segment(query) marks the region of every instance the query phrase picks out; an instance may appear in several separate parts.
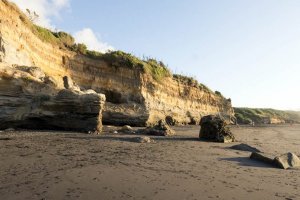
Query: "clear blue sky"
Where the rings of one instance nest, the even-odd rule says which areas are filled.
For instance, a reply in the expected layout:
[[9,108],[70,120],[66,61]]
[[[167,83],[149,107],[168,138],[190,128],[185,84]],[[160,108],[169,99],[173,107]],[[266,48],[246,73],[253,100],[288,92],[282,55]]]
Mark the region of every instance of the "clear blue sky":
[[164,61],[170,68],[174,72],[196,77],[201,82],[207,85],[214,90],[219,90],[227,97],[232,98],[234,106],[255,107],[269,107],[281,109],[300,109],[300,0],[183,0],[92,0],[88,1],[76,0],[69,0],[69,8],[60,12],[60,17],[52,16],[52,23],[58,28],[73,33],[86,28],[92,29],[99,39],[117,49],[132,53],[138,56],[150,56]]

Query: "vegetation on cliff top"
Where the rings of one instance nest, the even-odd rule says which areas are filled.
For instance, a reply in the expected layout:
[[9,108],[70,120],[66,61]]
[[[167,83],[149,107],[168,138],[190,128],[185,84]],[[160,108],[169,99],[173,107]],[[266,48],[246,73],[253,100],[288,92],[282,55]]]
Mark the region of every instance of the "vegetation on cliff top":
[[258,124],[260,124],[269,123],[271,118],[273,118],[281,120],[286,122],[287,123],[300,123],[300,112],[292,111],[284,111],[272,109],[268,109],[250,108],[234,108],[235,114],[236,119],[237,117],[237,122],[240,124],[250,124],[252,121]]
[[182,75],[178,74],[174,74],[173,77],[176,80],[182,83],[192,87],[195,87],[208,92],[213,93],[212,90],[211,90],[204,84],[198,82],[195,78]]
[[[128,53],[127,53],[120,51],[112,51],[105,53],[99,53],[101,52],[87,50],[87,48],[86,47],[82,47],[82,44],[75,44],[74,48],[71,50],[77,51],[77,52],[89,57],[93,59],[103,60],[107,63],[112,67],[118,68],[120,67],[124,67],[132,69],[136,69],[140,70],[144,73],[151,74],[153,78],[157,81],[161,81],[163,78],[167,77],[171,77],[172,75],[171,71],[168,68],[163,62],[150,58],[142,60]],[[80,50],[80,47],[85,50],[84,51]]]

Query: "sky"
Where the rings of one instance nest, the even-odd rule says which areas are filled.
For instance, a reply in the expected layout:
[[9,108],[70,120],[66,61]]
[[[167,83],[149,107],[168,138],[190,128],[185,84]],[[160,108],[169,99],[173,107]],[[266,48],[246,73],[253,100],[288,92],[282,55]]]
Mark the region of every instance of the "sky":
[[27,8],[38,13],[40,17],[36,23],[54,30],[62,30],[70,33],[75,37],[76,41],[86,43],[90,49],[105,52],[109,50],[120,50],[131,53],[139,57],[151,57],[162,61],[168,65],[172,72],[190,76],[207,85],[213,90],[219,90],[225,97],[231,98],[234,107],[244,107],[271,108],[289,110],[300,110],[300,0],[175,0],[91,0],[87,1],[79,0],[12,0],[23,9]]

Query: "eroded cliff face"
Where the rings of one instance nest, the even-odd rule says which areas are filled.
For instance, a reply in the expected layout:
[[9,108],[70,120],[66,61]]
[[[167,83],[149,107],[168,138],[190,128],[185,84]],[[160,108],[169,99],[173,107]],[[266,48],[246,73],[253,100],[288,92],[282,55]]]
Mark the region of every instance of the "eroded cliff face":
[[148,123],[152,124],[161,119],[165,119],[171,124],[199,124],[201,117],[211,114],[219,114],[231,121],[235,120],[232,115],[234,113],[233,109],[231,105],[231,101],[222,97],[211,92],[187,85],[175,80],[171,78],[168,78],[160,82],[156,82],[150,77],[146,75],[143,78],[143,83],[142,92],[145,98],[146,104],[150,110],[149,115]]
[[1,120],[0,129],[15,128],[44,129],[70,130],[83,131],[90,131],[100,133],[102,129],[102,112],[105,101],[105,96],[97,93],[91,90],[87,91],[73,90],[73,88],[65,89],[57,89],[55,81],[44,75],[43,71],[38,68],[19,66],[10,66],[6,64],[0,63],[0,122]]
[[82,90],[92,89],[99,93],[105,94],[107,101],[103,114],[103,122],[109,124],[123,125],[125,124],[142,126],[155,123],[160,119],[167,119],[173,121],[177,124],[198,123],[202,115],[218,113],[229,116],[233,116],[234,112],[229,101],[215,94],[185,85],[171,78],[166,78],[162,81],[155,81],[150,75],[145,73],[138,69],[132,69],[125,67],[113,67],[108,63],[103,60],[95,60],[49,43],[42,41],[30,28],[22,19],[19,11],[5,1],[0,0],[0,61],[11,65],[22,66],[35,66],[40,68],[44,71],[46,75],[53,78],[57,84],[57,88],[64,89],[63,77],[67,76],[72,78]]

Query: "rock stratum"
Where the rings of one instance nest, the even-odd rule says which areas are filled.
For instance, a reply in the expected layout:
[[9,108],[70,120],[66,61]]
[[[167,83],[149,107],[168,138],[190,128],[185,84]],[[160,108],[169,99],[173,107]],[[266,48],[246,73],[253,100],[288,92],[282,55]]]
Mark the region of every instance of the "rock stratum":
[[[165,120],[171,124],[199,124],[202,115],[219,114],[231,120],[234,119],[234,111],[231,105],[231,100],[198,85],[183,81],[171,75],[167,75],[159,79],[157,77],[160,67],[143,61],[138,61],[137,67],[131,67],[132,61],[122,57],[115,57],[119,54],[110,53],[98,57],[85,55],[61,46],[46,39],[47,33],[43,33],[44,29],[38,27],[32,24],[24,14],[13,4],[5,0],[0,0],[0,64],[2,62],[1,75],[4,68],[19,72],[18,67],[26,66],[40,69],[50,81],[56,85],[50,90],[64,91],[70,87],[74,87],[80,91],[92,90],[100,94],[104,94],[106,98],[102,119],[104,124],[143,126],[155,124],[160,120]],[[1,110],[10,110],[9,114],[1,112],[1,120],[9,122],[9,124],[18,123],[22,120],[45,120],[49,122],[49,116],[36,114],[36,111],[23,109],[24,105],[35,105],[34,99],[43,94],[40,85],[47,83],[37,81],[38,90],[28,95],[24,90],[27,86],[25,82],[12,74],[10,78],[1,78],[1,90],[0,98]],[[89,110],[102,110],[104,96],[77,94],[73,88],[73,93],[68,96],[71,100],[73,106],[71,110],[82,110],[75,106],[80,100],[84,101],[82,109],[90,103],[94,106]],[[60,107],[67,106],[69,100],[62,97],[64,92],[56,92],[51,98],[50,102]],[[44,113],[52,112],[50,106],[46,106],[42,103]],[[24,110],[21,118],[15,117],[18,109]],[[61,126],[55,122],[49,124],[56,127]],[[93,118],[97,117],[95,112],[91,111]],[[73,80],[74,84],[69,85],[68,80]],[[57,112],[52,118],[60,116]],[[24,89],[19,94],[20,87]],[[69,122],[60,122],[65,124]]]

